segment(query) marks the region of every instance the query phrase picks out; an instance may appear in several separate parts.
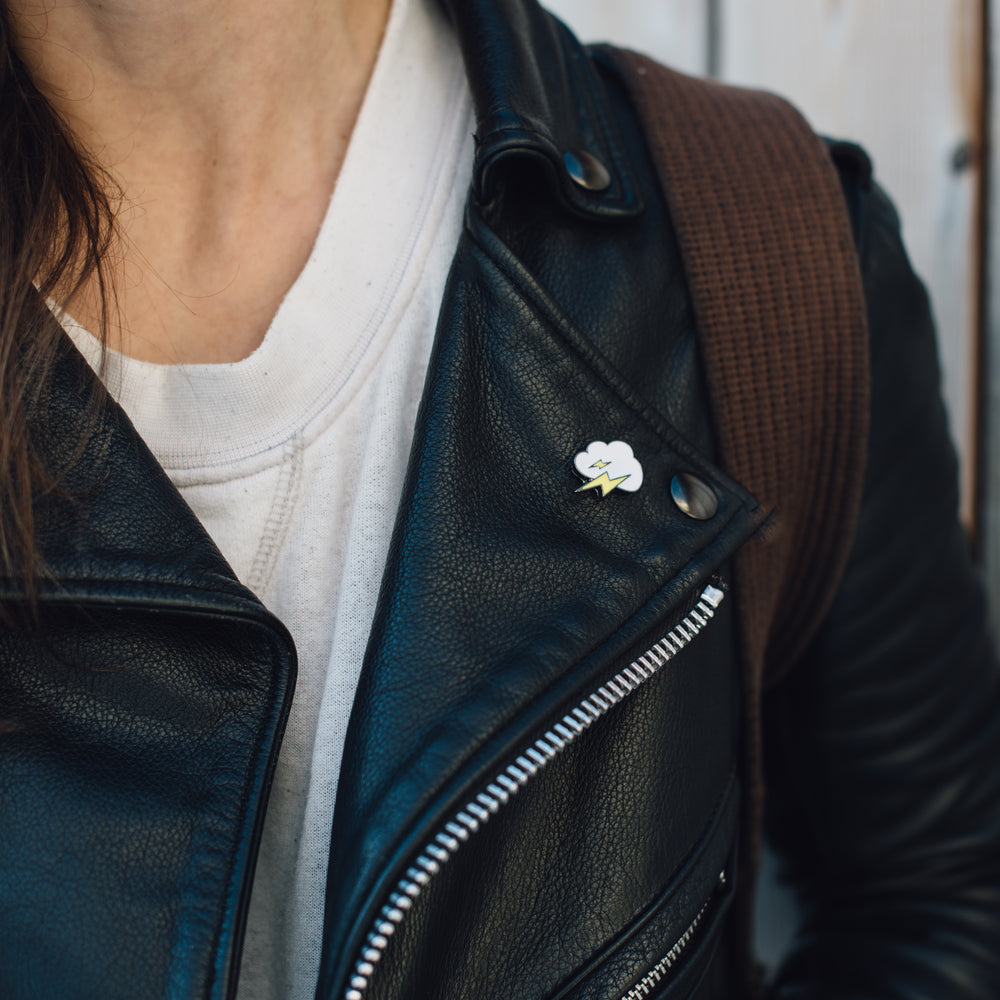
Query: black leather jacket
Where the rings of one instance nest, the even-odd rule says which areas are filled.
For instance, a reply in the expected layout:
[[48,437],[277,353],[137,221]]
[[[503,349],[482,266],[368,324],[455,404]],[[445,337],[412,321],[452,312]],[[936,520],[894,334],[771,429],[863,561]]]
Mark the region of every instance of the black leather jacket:
[[[452,5],[479,113],[476,179],[443,305],[400,512],[346,746],[334,823],[319,998],[438,1000],[612,1000],[643,997],[719,1000],[743,993],[744,970],[732,967],[731,901],[741,882],[733,863],[741,796],[738,750],[742,714],[726,561],[752,531],[754,500],[716,465],[692,315],[673,234],[635,120],[615,76],[526,0],[468,0]],[[260,824],[294,678],[295,654],[286,630],[240,585],[126,420],[113,406],[87,419],[89,370],[68,347],[34,412],[33,441],[53,466],[68,467],[63,489],[38,498],[38,530],[50,568],[37,626],[0,628],[0,995],[8,1000],[140,1000],[232,997]],[[900,246],[896,218],[855,152],[834,147],[859,240],[872,336],[872,416],[864,501],[855,542],[833,609],[796,670],[768,694],[764,705],[773,828],[806,902],[804,931],[775,991],[783,998],[994,1000],[1000,995],[1000,726],[997,673],[987,639],[983,604],[955,515],[955,465],[945,426],[928,304]],[[601,500],[577,493],[571,457],[590,441],[624,439],[644,458],[648,489]],[[606,147],[615,182],[603,196],[574,187],[562,172],[562,150]],[[706,521],[686,517],[663,486],[680,470],[709,482],[720,508]],[[21,587],[5,580],[0,595],[16,609]]]

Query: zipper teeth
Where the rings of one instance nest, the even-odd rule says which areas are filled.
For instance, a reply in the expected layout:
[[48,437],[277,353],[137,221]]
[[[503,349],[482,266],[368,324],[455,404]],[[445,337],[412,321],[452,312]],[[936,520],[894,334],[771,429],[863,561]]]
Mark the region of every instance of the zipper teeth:
[[[376,966],[387,948],[391,937],[423,889],[445,862],[551,760],[615,705],[652,676],[682,649],[708,624],[725,596],[721,589],[710,583],[702,592],[695,607],[657,643],[565,715],[511,763],[443,826],[408,869],[373,923],[349,981],[343,1000],[363,1000]],[[686,933],[685,938],[689,939],[707,908],[707,903]],[[648,992],[637,992],[645,980],[622,1000],[644,997]],[[659,973],[658,977],[677,960],[675,956]]]
[[[688,927],[666,955],[627,993],[622,996],[621,1000],[641,1000],[649,995],[660,982],[664,976],[681,958],[710,907],[714,898],[714,894],[702,906]],[[724,885],[726,881],[726,874],[723,870],[718,876],[719,886]]]

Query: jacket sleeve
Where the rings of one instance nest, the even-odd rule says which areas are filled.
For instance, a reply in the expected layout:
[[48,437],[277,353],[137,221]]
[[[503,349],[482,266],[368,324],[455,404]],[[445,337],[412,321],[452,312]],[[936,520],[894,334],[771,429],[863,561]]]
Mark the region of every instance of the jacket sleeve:
[[957,516],[957,466],[940,397],[935,338],[927,296],[905,257],[895,210],[882,192],[874,188],[858,193],[859,246],[871,331],[872,410],[862,508],[847,567],[828,617],[795,670],[766,696],[764,711],[770,836],[799,892],[804,914],[800,933],[773,989],[774,1000],[996,1000],[1000,995],[1000,680],[988,632],[986,605]]

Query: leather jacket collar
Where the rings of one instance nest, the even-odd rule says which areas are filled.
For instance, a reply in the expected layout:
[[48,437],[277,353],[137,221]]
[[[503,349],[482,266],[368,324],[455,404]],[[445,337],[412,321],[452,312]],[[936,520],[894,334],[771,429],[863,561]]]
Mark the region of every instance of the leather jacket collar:
[[[594,69],[566,28],[556,19],[532,3],[521,0],[443,0],[461,44],[477,117],[475,194],[480,203],[488,203],[495,194],[494,171],[509,154],[534,157],[545,167],[552,189],[574,211],[594,218],[621,218],[639,214],[642,206],[626,155],[608,111],[607,97]],[[573,184],[564,166],[563,154],[581,149],[595,155],[610,171],[609,185],[598,192]]]

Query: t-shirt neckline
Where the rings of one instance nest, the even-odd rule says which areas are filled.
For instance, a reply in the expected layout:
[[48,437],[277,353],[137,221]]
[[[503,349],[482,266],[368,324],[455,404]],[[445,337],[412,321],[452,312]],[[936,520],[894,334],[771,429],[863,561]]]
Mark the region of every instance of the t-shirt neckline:
[[[231,363],[160,365],[108,351],[102,373],[106,384],[165,468],[189,469],[257,459],[272,451],[279,455],[286,440],[328,424],[379,356],[416,281],[436,219],[428,218],[429,207],[441,204],[433,191],[450,181],[469,136],[469,98],[458,44],[437,5],[428,0],[394,0],[373,72],[329,206],[308,261],[280,305],[260,346],[245,359]],[[100,364],[98,342],[66,315],[63,324],[93,366]]]

